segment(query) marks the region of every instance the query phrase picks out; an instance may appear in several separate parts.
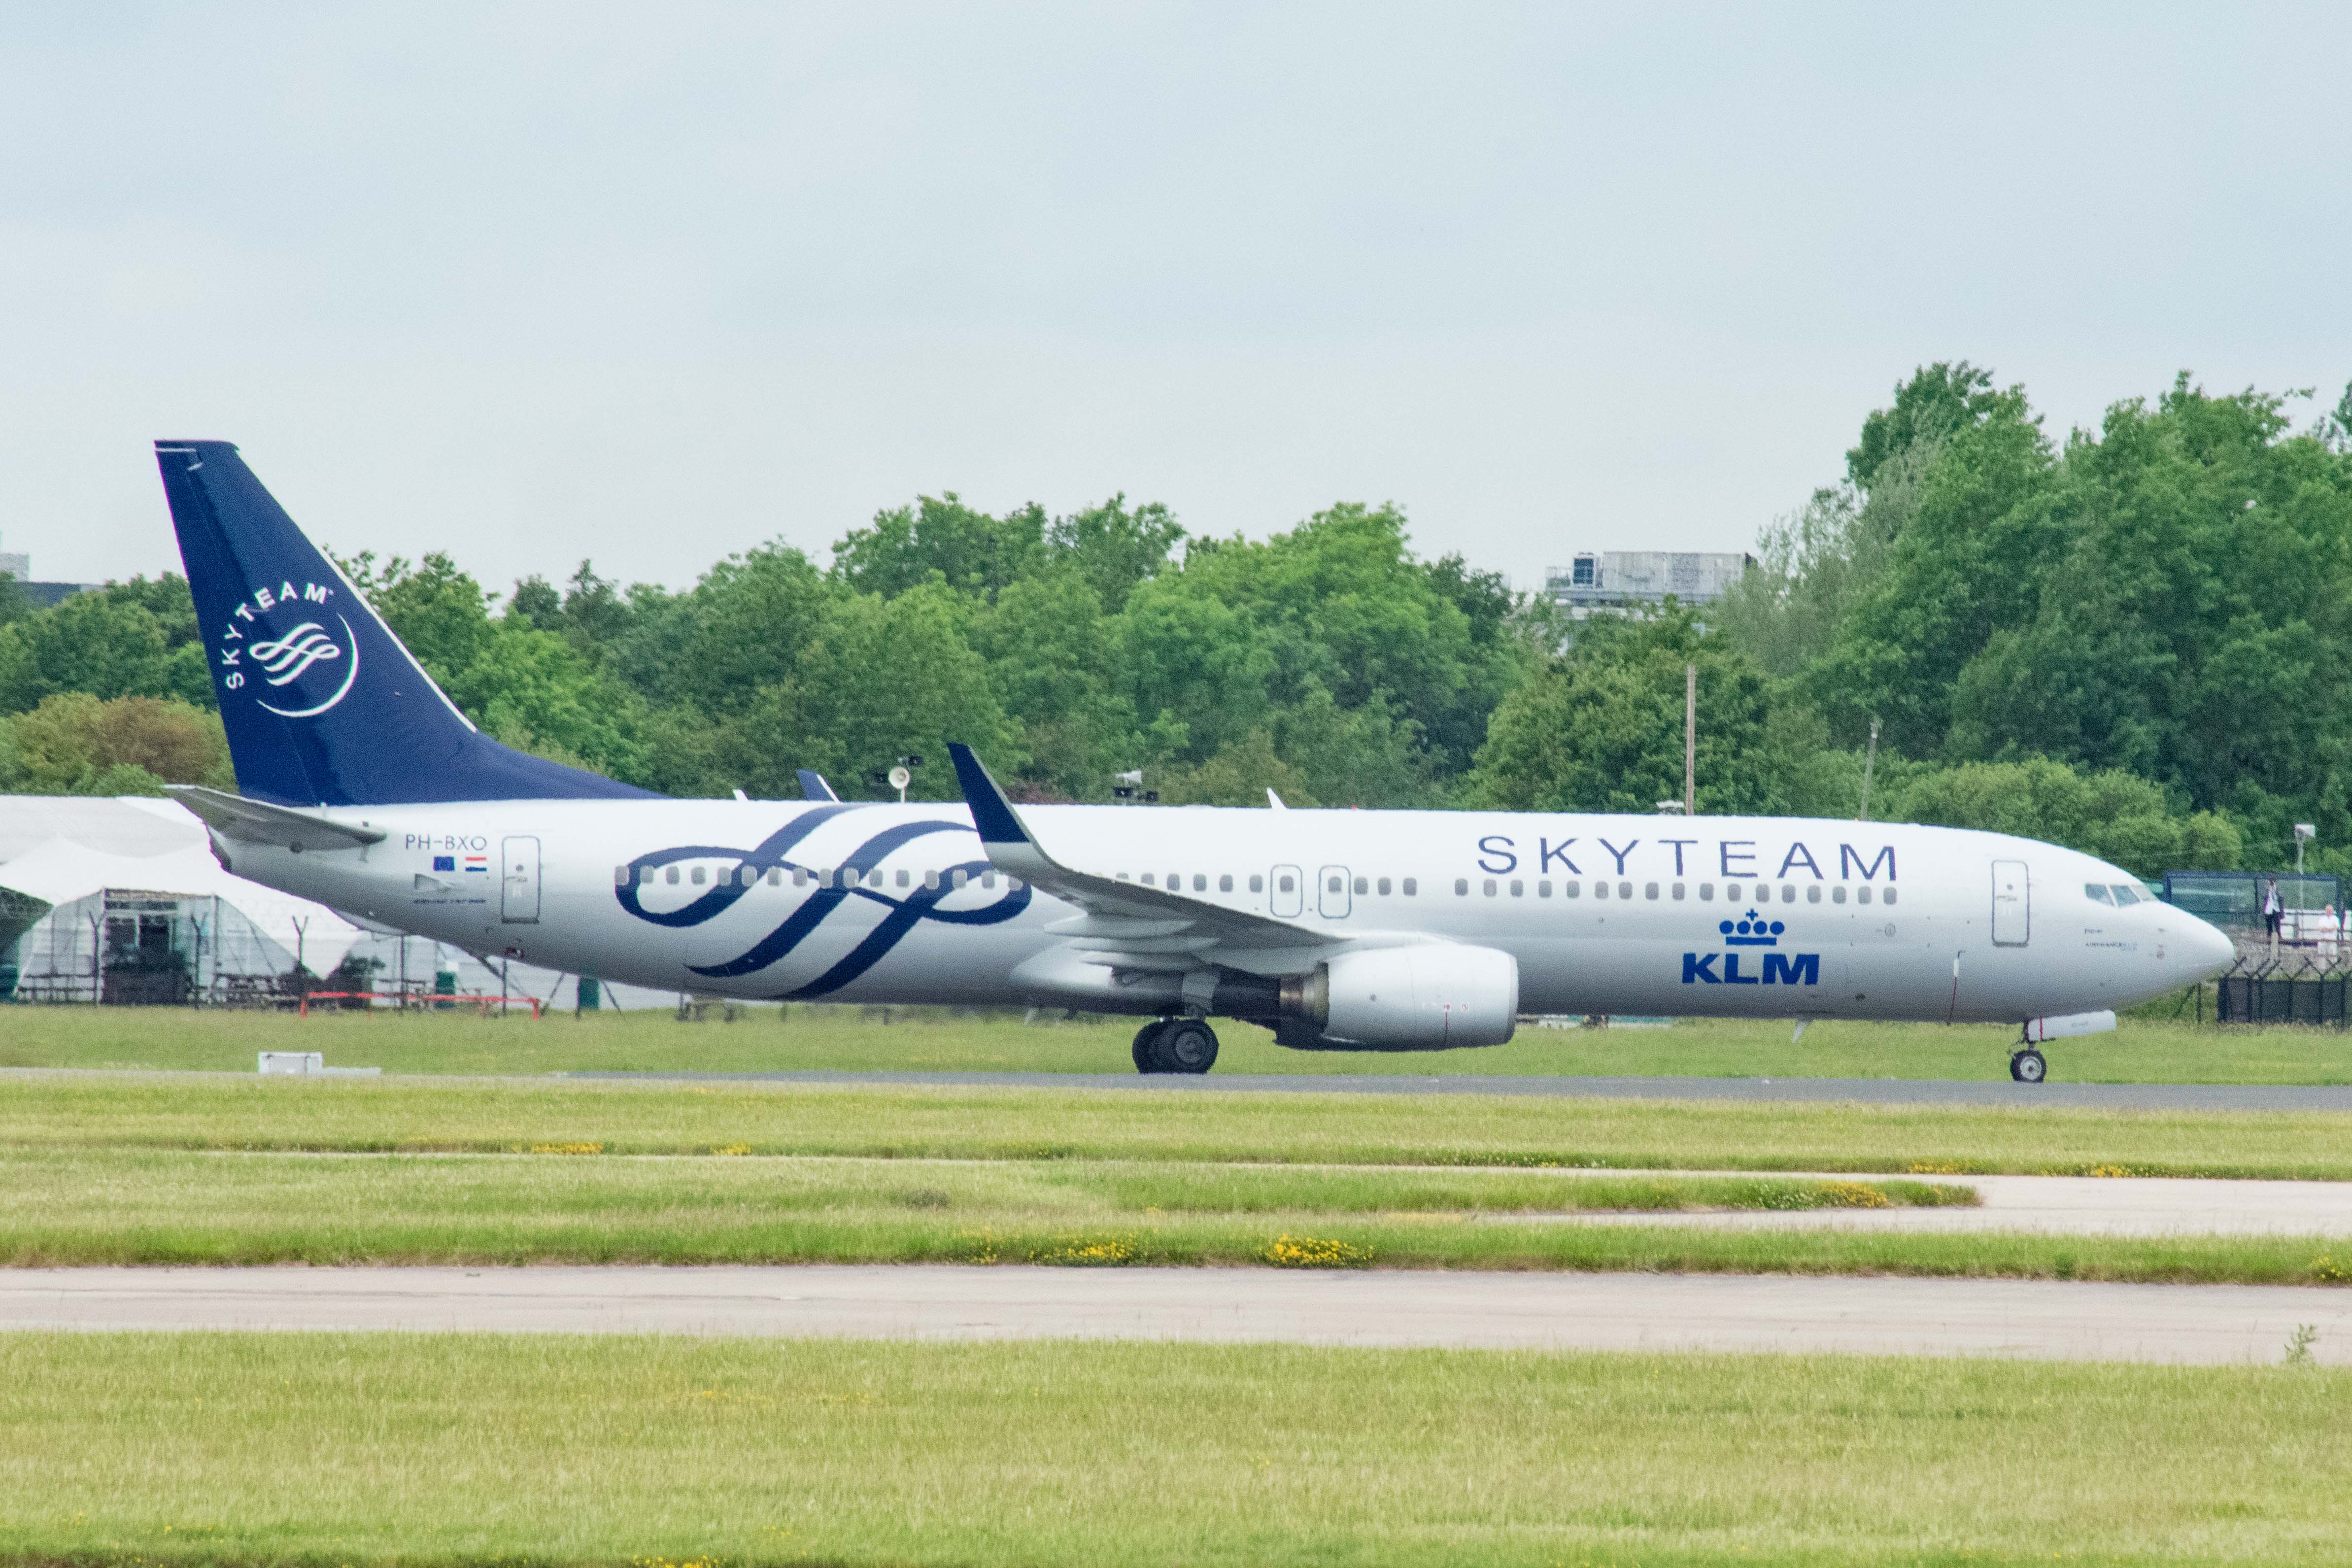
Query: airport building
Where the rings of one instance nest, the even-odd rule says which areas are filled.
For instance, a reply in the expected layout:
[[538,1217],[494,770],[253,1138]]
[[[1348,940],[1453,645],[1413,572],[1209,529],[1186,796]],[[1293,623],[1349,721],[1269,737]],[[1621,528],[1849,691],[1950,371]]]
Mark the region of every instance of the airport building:
[[36,607],[49,608],[70,595],[86,590],[94,585],[59,582],[40,582],[32,580],[30,559],[26,552],[0,551],[0,573],[13,579],[20,593]]
[[[216,1005],[273,1005],[305,988],[531,995],[567,1008],[575,1001],[573,978],[519,963],[502,973],[455,947],[352,920],[331,909],[232,876],[213,858],[203,824],[174,801],[149,797],[0,796],[0,1003]],[[628,1005],[663,1005],[661,993],[632,994]]]
[[1718,599],[1754,565],[1754,557],[1743,552],[1702,552],[1648,551],[1578,552],[1569,566],[1547,568],[1544,595],[1577,619],[1595,612],[1659,605],[1670,596],[1685,606],[1705,605]]

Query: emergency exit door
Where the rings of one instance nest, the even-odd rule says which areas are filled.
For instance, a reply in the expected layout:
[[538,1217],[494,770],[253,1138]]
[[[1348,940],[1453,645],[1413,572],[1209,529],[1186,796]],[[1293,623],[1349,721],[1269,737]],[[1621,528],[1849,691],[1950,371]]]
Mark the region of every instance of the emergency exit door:
[[2020,946],[2028,944],[2030,933],[2030,879],[2025,862],[1998,859],[1992,863],[1992,903],[1991,941],[1995,945]]
[[541,842],[536,837],[511,837],[502,840],[501,894],[502,919],[509,923],[535,923],[540,918],[541,898]]

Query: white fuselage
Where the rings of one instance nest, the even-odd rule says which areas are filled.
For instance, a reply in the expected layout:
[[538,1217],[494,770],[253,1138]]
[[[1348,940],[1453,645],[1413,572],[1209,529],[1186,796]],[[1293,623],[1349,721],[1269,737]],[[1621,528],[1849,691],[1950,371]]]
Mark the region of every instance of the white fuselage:
[[[1310,927],[1340,942],[1437,939],[1501,949],[1517,960],[1521,1012],[2004,1022],[2125,1006],[2218,972],[2231,957],[2226,937],[2171,905],[2095,902],[2085,886],[2135,885],[2126,872],[2079,852],[2002,835],[1912,826],[1778,818],[1037,805],[1023,817],[1063,865]],[[468,951],[626,983],[720,996],[966,1005],[1076,1002],[1014,971],[1065,942],[1045,928],[1078,911],[992,868],[963,805],[689,801],[606,802],[551,800],[318,809],[316,816],[385,833],[367,848],[307,851],[223,842],[237,875]]]

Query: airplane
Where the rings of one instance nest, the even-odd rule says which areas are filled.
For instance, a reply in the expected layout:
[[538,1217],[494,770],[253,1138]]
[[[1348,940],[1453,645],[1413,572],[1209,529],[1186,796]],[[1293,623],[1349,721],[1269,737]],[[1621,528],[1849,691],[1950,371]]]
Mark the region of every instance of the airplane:
[[1916,825],[1753,816],[1014,805],[968,746],[950,746],[963,804],[847,802],[807,771],[799,801],[675,799],[513,750],[478,731],[225,441],[168,440],[155,447],[233,760],[238,792],[173,786],[233,874],[472,952],[625,983],[721,998],[1066,1007],[1141,1018],[1131,1058],[1140,1073],[1203,1074],[1219,1055],[1213,1017],[1251,1022],[1298,1050],[1433,1051],[1505,1043],[1528,1015],[1652,1015],[1790,1020],[1833,1019],[2016,1024],[2011,1077],[2042,1082],[2044,1042],[2113,1028],[2116,1010],[2220,973],[2234,957],[2231,939],[2095,856],[2010,835]]

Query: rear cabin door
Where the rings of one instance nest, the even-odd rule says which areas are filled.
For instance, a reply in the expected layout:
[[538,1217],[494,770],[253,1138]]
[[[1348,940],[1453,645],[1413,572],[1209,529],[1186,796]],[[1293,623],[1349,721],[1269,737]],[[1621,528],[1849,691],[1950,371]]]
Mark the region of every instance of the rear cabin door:
[[509,923],[530,923],[539,921],[541,905],[541,841],[535,837],[509,837],[502,840],[501,896],[502,919]]
[[1991,941],[1995,945],[2021,946],[2028,944],[2030,933],[2030,881],[2026,862],[2013,860],[1997,860],[1992,863],[1992,901]]
[[1271,868],[1269,911],[1277,918],[1297,917],[1304,911],[1304,876],[1299,867],[1278,865]]
[[1349,870],[1344,866],[1326,866],[1319,869],[1318,878],[1318,912],[1325,919],[1345,919],[1351,913]]

